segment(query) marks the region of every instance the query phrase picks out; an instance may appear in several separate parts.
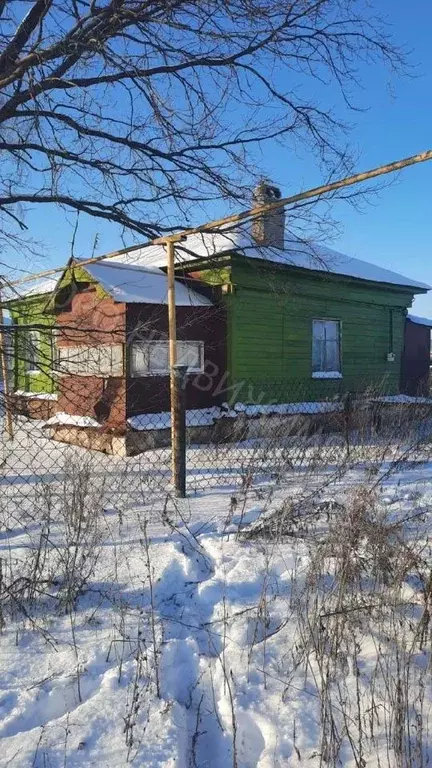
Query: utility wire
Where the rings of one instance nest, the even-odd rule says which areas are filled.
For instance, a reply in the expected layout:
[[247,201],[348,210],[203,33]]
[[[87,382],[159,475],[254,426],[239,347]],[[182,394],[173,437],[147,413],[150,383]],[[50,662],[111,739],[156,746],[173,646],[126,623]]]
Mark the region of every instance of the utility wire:
[[[263,214],[300,201],[322,196],[331,192],[382,176],[432,159],[432,149],[424,152],[363,172],[283,198],[271,203],[260,205],[233,215],[206,223],[197,227],[187,229],[168,235],[159,237],[141,244],[135,245],[79,262],[80,267],[117,257],[121,255],[155,245],[165,244],[170,240],[175,242],[186,238],[187,236],[217,230],[229,224],[255,218]],[[10,287],[21,285],[38,279],[50,277],[63,272],[66,266],[62,266],[9,282]]]

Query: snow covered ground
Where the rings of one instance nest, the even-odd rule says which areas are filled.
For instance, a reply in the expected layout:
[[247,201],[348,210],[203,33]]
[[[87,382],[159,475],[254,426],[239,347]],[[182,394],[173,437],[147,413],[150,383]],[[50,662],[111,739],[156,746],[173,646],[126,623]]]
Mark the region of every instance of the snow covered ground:
[[99,455],[96,462],[87,452],[37,440],[21,425],[19,448],[3,445],[0,514],[0,713],[0,766],[138,766],[159,767],[263,768],[300,766],[423,767],[432,761],[430,659],[432,466],[429,445],[407,452],[404,446],[358,445],[343,462],[341,446],[328,444],[320,462],[312,447],[295,452],[285,446],[273,477],[266,466],[259,483],[249,483],[251,467],[259,478],[259,466],[270,458],[252,446],[230,449],[232,474],[226,471],[228,447],[221,455],[197,451],[196,465],[222,481],[181,501],[172,499],[149,473],[159,454],[125,461]]

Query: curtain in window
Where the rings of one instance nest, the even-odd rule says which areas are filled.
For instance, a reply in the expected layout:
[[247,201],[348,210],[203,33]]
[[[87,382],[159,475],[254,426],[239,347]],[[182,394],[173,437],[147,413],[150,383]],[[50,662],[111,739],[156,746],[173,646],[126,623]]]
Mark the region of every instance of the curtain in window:
[[193,370],[199,370],[201,367],[201,348],[199,343],[177,342],[177,363],[180,365],[184,365]]
[[[160,375],[169,373],[169,346],[168,342],[135,342],[132,346],[131,362],[132,376]],[[194,341],[177,341],[177,364],[187,366],[190,371],[198,371],[202,370],[203,364],[203,343]]]
[[315,320],[313,322],[313,348],[312,352],[313,372],[325,371],[325,333],[324,322]]
[[333,322],[329,321],[325,323],[325,362],[326,368],[323,370],[338,372],[340,371],[339,331],[339,322]]
[[340,372],[340,325],[339,321],[313,320],[313,343],[312,356],[313,372]]
[[169,369],[169,349],[167,341],[162,343],[154,343],[147,346],[148,364],[147,372],[154,373],[159,373],[157,372],[166,373]]
[[123,372],[123,353],[121,345],[100,345],[99,347],[71,346],[58,346],[58,358],[56,362],[56,368],[58,372],[62,374],[86,376],[121,376]]

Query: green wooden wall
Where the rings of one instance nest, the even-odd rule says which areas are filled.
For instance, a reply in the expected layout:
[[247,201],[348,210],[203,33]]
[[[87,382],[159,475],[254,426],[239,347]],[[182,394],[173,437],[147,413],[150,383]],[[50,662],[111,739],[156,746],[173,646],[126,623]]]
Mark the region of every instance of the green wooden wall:
[[[409,288],[362,282],[335,275],[283,267],[235,255],[225,256],[217,270],[206,261],[194,265],[194,271],[201,271],[201,278],[212,284],[226,283],[233,290],[221,294],[227,309],[228,330],[226,391],[225,399],[231,402],[281,402],[322,400],[333,397],[346,391],[359,392],[371,389],[387,393],[398,393],[399,387],[405,311],[412,304],[413,294]],[[19,332],[17,336],[17,352],[15,364],[15,389],[36,392],[55,392],[56,382],[51,371],[53,313],[47,295],[13,302],[10,307],[12,318],[18,326],[35,325],[46,326],[47,332],[42,334],[40,370],[37,374],[29,374],[19,352]],[[312,319],[332,319],[341,321],[342,336],[341,343],[342,379],[312,379]],[[78,275],[75,267],[75,279],[88,281],[88,274]],[[391,350],[395,355],[395,362],[387,362],[387,355]],[[63,284],[65,288],[72,277],[66,271]]]
[[[56,393],[56,380],[52,373],[53,343],[53,335],[54,317],[47,308],[49,296],[30,297],[12,302],[9,307],[12,319],[16,329],[14,336],[14,368],[13,372],[14,390],[38,393]],[[24,351],[26,327],[33,327],[40,330],[40,351],[38,363],[38,369],[36,373],[28,371]]]
[[[224,297],[228,311],[228,366],[230,378],[226,399],[232,402],[279,402],[321,400],[341,394],[346,391],[359,392],[371,389],[386,393],[398,393],[399,387],[405,311],[412,304],[413,294],[409,289],[371,283],[363,283],[327,273],[316,273],[271,265],[235,255],[232,259],[231,278],[235,292]],[[312,379],[312,319],[332,319],[341,321],[341,345],[342,379]],[[387,355],[391,350],[395,355],[395,362],[387,362]]]

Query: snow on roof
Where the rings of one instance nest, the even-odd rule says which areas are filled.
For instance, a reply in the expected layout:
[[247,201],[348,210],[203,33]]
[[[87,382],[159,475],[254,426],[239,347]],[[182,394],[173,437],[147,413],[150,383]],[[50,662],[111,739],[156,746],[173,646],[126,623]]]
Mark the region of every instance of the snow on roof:
[[4,294],[4,299],[10,301],[17,300],[24,297],[44,295],[51,293],[55,288],[58,279],[58,275],[50,278],[42,278],[27,282],[22,285],[19,285],[5,289]]
[[[146,267],[116,263],[111,260],[104,262],[96,262],[92,264],[86,264],[84,268],[117,302],[126,303],[167,304],[168,285],[166,273],[155,267]],[[176,306],[207,306],[213,304],[209,299],[181,282],[176,281]]]
[[[332,273],[365,280],[409,287],[423,291],[427,290],[431,287],[422,282],[414,280],[387,269],[359,259],[350,257],[328,247],[303,241],[292,235],[287,239],[283,250],[266,246],[259,246],[245,230],[221,231],[217,233],[203,233],[189,236],[185,241],[176,245],[176,250],[178,262],[187,262],[198,258],[212,257],[235,250],[250,258],[263,260],[309,270]],[[159,267],[166,266],[166,252],[164,246],[158,245],[134,250],[120,255],[111,260],[120,263]]]
[[432,319],[430,319],[413,315],[412,314],[408,314],[407,318],[412,322],[416,324],[427,326],[431,328],[432,328]]
[[[128,303],[167,304],[167,276],[162,270],[155,266],[150,266],[132,263],[119,263],[113,260],[85,264],[84,268],[117,302]],[[52,293],[57,286],[59,274],[51,278],[37,279],[19,286],[5,290],[4,298],[9,301],[23,297],[36,296]],[[212,304],[211,300],[179,281],[176,281],[176,306],[207,306]]]
[[[214,233],[202,233],[188,236],[185,241],[176,244],[177,263],[187,263],[196,259],[216,257],[234,251],[251,258],[319,272],[325,272],[358,279],[412,288],[415,293],[429,290],[431,286],[369,262],[350,257],[326,246],[301,240],[290,233],[283,249],[257,245],[247,230],[240,228],[225,230]],[[99,270],[91,273],[117,301],[131,303],[166,303],[166,279],[159,267],[167,267],[166,250],[162,244],[137,248],[107,260],[84,266],[87,271]],[[53,291],[57,283],[57,276],[36,280],[32,283],[27,283],[4,297],[10,300],[19,296],[42,295]],[[177,282],[176,286],[177,304],[186,306],[197,305],[208,305],[210,301],[192,290]],[[113,269],[114,265],[143,270],[148,276],[142,275],[138,281],[135,271],[127,277],[124,273],[107,272],[105,268]]]

